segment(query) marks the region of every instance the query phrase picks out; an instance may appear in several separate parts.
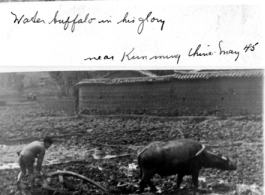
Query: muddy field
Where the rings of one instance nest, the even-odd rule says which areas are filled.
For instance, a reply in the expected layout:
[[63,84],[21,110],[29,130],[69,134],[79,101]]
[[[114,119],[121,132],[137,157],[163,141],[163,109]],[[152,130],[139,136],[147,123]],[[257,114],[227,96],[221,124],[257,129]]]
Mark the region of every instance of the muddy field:
[[[193,191],[191,177],[186,175],[179,191],[175,190],[176,179],[174,176],[162,178],[156,175],[153,179],[154,184],[165,194],[263,194],[263,153],[262,120],[261,116],[213,117],[166,117],[144,116],[68,116],[62,111],[52,111],[44,109],[40,104],[29,104],[12,106],[0,107],[0,194],[9,195],[16,193],[16,180],[19,170],[16,163],[17,159],[16,151],[20,150],[26,144],[33,140],[38,139],[47,133],[55,139],[55,143],[46,153],[43,171],[47,173],[58,170],[71,171],[82,175],[95,181],[108,190],[109,194],[137,194],[139,178],[139,169],[137,165],[136,154],[139,149],[153,141],[164,141],[181,138],[187,138],[199,140],[215,153],[221,153],[230,157],[237,162],[238,170],[232,172],[209,169],[203,169],[200,174],[199,191]],[[55,193],[51,193],[41,188],[37,180],[35,190],[31,193],[27,187],[29,178],[25,178],[23,188],[24,194],[107,194],[99,189],[74,177],[64,177],[61,184],[56,176],[48,181],[49,185],[61,189]],[[145,194],[150,194],[147,188]]]

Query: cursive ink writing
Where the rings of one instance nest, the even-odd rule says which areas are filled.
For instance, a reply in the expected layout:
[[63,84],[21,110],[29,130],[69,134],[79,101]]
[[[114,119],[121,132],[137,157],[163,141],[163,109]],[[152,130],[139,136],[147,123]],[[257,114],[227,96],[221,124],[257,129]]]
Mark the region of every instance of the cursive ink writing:
[[134,23],[135,22],[135,18],[132,20],[127,19],[129,13],[127,12],[124,17],[121,21],[117,22],[117,24],[124,23]]
[[97,22],[99,23],[112,23],[112,21],[107,19],[108,20],[103,20]]
[[191,53],[193,48],[191,48],[188,54],[189,57],[194,56],[192,57],[201,56],[212,56],[214,53],[210,51],[205,53],[203,51],[202,53],[200,52],[199,51],[201,47],[201,44],[199,44],[196,49],[193,53]]
[[150,58],[149,60],[165,59],[177,59],[177,63],[178,65],[181,55],[179,54],[175,54],[177,55],[173,55],[167,56],[169,55],[163,55],[157,56],[157,55]]
[[254,51],[257,45],[258,45],[258,41],[257,43],[253,45],[251,44],[245,46],[244,48],[245,52],[249,51],[247,50]]
[[234,54],[238,56],[235,58],[235,60],[236,62],[238,58],[240,54],[240,52],[239,51],[235,51],[230,49],[228,50],[223,50],[221,46],[222,41],[223,42],[222,39],[219,43],[219,47],[220,53],[218,54],[223,55],[221,54],[225,55]]
[[19,20],[17,16],[17,15],[12,12],[10,13],[15,16],[14,24],[15,23],[20,24],[20,23],[22,20],[24,24],[32,22],[33,23],[45,23],[45,21],[39,18],[37,18],[38,12],[37,10],[35,14],[32,18],[29,19],[23,16],[25,15],[22,15]]
[[[149,22],[149,17],[151,16],[152,12],[149,12],[146,17],[145,19],[141,18],[139,18],[140,24],[138,27],[138,34],[141,34],[144,28],[144,26],[145,22]],[[165,22],[165,20],[160,19],[153,17],[150,19],[150,22],[156,22],[154,21],[159,22],[161,23],[161,30],[162,32]]]
[[134,55],[130,56],[134,50],[134,47],[127,55],[125,51],[121,60],[122,63],[124,60],[124,59],[131,60],[137,60],[135,59],[142,60],[147,60],[147,56],[132,56]]
[[[211,55],[216,57],[219,52],[219,56],[230,56],[234,57],[234,61],[237,61],[242,54],[246,53],[255,52],[258,46],[259,42],[254,42],[246,44],[245,47],[238,50],[231,49],[227,49],[227,47],[221,39],[220,41],[215,43],[215,50],[209,49],[210,45],[204,46],[202,44],[198,44],[197,47],[191,47],[188,53],[188,57],[205,57],[210,58]],[[79,16],[79,14],[72,18],[68,16],[63,19],[59,16],[59,11],[56,11],[54,15],[52,20],[48,24],[56,24],[63,25],[64,30],[67,30],[71,25],[71,32],[74,32],[77,24],[90,24],[94,23],[103,25],[106,24],[112,24],[111,15],[108,19],[104,18],[99,20],[95,18],[90,17],[90,14],[88,13],[83,17]],[[129,12],[126,12],[122,20],[116,23],[121,24],[123,23],[128,24],[132,24],[139,23],[137,33],[140,34],[142,33],[147,23],[157,23],[161,25],[161,32],[163,29],[165,24],[165,20],[154,17],[152,10],[144,17],[140,17],[136,19],[135,17],[129,17]],[[121,62],[135,60],[176,60],[178,65],[180,62],[181,54],[165,55],[153,55],[149,56],[140,54],[135,56],[134,52],[135,48],[133,48],[128,52],[123,52]],[[31,17],[27,17],[24,15],[18,15],[12,12],[11,13],[14,17],[13,23],[18,24],[25,24],[30,23],[34,24],[41,23],[46,24],[45,20],[41,19],[38,15],[38,11]],[[83,60],[96,60],[94,61],[103,60],[114,60],[114,56],[104,55],[97,55],[99,56],[88,57]],[[154,37],[157,39],[160,37]],[[217,48],[217,43],[219,43],[218,46]]]
[[124,52],[122,57],[121,62],[123,62],[125,60],[130,60],[128,61],[133,60],[162,60],[177,59],[177,63],[178,65],[181,56],[180,54],[172,55],[155,55],[149,58],[148,57],[147,55],[132,55],[132,54],[134,50],[134,48],[128,53]]
[[82,19],[78,19],[79,15],[78,13],[75,18],[71,20],[70,19],[69,15],[66,20],[58,19],[57,20],[58,14],[59,11],[58,10],[55,14],[54,18],[52,20],[49,24],[53,23],[55,24],[59,23],[60,24],[64,24],[64,30],[67,30],[68,26],[72,23],[71,31],[74,32],[75,28],[75,25],[77,24],[88,23],[90,24],[94,21],[92,20],[96,20],[96,18],[89,18],[89,13],[87,14],[83,20]]
[[[141,34],[142,33],[146,22],[150,22],[152,23],[154,22],[161,23],[161,30],[162,32],[165,22],[165,20],[159,19],[155,17],[152,17],[151,19],[152,12],[149,12],[145,18],[140,17],[139,19],[138,17],[138,21],[140,21],[140,23],[137,30],[138,34]],[[128,12],[124,15],[123,19],[118,22],[117,23],[117,24],[124,23],[135,23],[135,17],[132,18],[134,19],[128,19],[129,12],[128,14]]]
[[[59,16],[59,11],[56,11],[52,19],[48,24],[63,24],[64,31],[65,30],[67,30],[71,25],[71,32],[74,32],[77,24],[85,24],[83,23],[91,24],[96,22],[99,24],[107,24],[112,23],[111,16],[109,17],[111,18],[107,19],[98,20],[95,18],[90,17],[90,14],[88,13],[83,17],[82,17],[78,14],[77,13],[74,17],[66,16],[65,18],[61,18],[61,16]],[[163,31],[165,23],[165,20],[154,17],[152,11],[151,11],[144,17],[140,17],[137,19],[134,17],[129,18],[129,11],[128,13],[127,11],[122,20],[121,19],[117,24],[125,23],[129,24],[133,24],[139,21],[139,24],[137,29],[137,33],[140,34],[142,33],[147,23],[160,23],[161,25],[160,29]],[[21,23],[25,23],[23,24],[30,23],[45,23],[45,20],[38,18],[38,12],[37,10],[34,16],[30,18],[26,18],[25,15],[18,17],[15,13],[11,12],[12,15],[15,16],[14,23],[20,24]]]
[[110,56],[107,55],[103,56],[93,57],[89,57],[83,60],[86,60],[84,61],[89,60],[114,60],[114,56]]

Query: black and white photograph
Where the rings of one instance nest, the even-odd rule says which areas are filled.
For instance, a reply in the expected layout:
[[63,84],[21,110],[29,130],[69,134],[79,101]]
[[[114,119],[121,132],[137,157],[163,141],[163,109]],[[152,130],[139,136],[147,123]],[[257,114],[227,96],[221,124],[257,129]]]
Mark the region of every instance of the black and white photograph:
[[[1,108],[0,166],[2,194],[14,194],[18,191],[23,194],[147,194],[154,192],[165,194],[231,194],[262,194],[263,180],[263,143],[262,134],[263,83],[264,71],[260,69],[252,70],[233,70],[161,70],[139,71],[135,70],[125,71],[85,71],[17,72],[0,74],[1,88]],[[35,183],[30,182],[35,178]]]
[[21,1],[0,0],[0,195],[103,195],[107,194],[132,195],[149,195],[154,194],[169,195],[264,195],[264,141],[263,134],[264,120],[264,72],[262,32],[262,5],[251,2],[244,4],[207,4],[152,1],[40,1]]

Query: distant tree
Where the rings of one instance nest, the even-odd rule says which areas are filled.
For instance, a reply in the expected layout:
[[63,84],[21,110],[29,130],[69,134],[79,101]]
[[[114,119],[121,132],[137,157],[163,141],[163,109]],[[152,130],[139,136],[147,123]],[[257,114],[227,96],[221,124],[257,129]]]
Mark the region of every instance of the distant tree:
[[24,84],[21,82],[17,84],[16,85],[16,90],[21,93],[22,91],[23,93],[24,88]]
[[[53,72],[49,72],[49,74],[56,82],[59,86],[61,90],[61,94],[64,96],[71,96],[69,95],[76,97],[78,92],[76,85],[76,84],[84,79],[89,79],[93,78],[94,79],[101,78],[108,74],[112,72],[113,71],[51,71]],[[153,70],[149,72],[151,72],[157,75],[167,75],[174,74],[174,70]]]
[[77,90],[76,88],[76,84],[82,80],[86,78],[90,78],[90,73],[87,71],[52,71],[54,72],[49,72],[49,74],[56,82],[59,86],[61,90],[63,96],[68,96],[72,95],[75,96]]
[[9,72],[8,74],[7,85],[7,87],[11,87],[12,83],[12,76]]
[[67,86],[65,76],[63,71],[52,71],[54,72],[49,72],[49,74],[55,81],[59,86],[61,90],[63,96],[68,96],[69,94],[67,90],[66,84]]
[[11,76],[13,76],[14,84],[15,89],[20,93],[24,90],[24,85],[22,80],[24,79],[24,75],[20,75],[15,73]]

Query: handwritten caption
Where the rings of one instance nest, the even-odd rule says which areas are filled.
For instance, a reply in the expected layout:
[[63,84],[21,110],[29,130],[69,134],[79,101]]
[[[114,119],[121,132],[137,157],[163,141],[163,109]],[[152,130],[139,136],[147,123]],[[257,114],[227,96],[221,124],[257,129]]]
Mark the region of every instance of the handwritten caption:
[[[74,32],[77,25],[86,24],[111,24],[113,23],[117,25],[128,24],[138,24],[137,33],[142,34],[146,25],[151,24],[157,25],[159,30],[163,31],[166,21],[153,15],[152,10],[143,17],[136,18],[131,15],[127,11],[119,20],[114,22],[111,18],[105,19],[98,19],[94,17],[91,17],[89,13],[82,17],[78,13],[73,17],[68,16],[64,18],[60,15],[59,11],[56,11],[54,15],[51,19],[47,20],[43,19],[38,16],[38,11],[36,11],[34,15],[29,17],[24,15],[19,16],[15,13],[11,12],[14,17],[13,23],[18,25],[23,24],[30,24],[28,23],[37,24],[46,24],[63,25],[64,30],[72,29],[69,31]],[[192,58],[209,57],[218,55],[221,56],[231,56],[231,60],[237,61],[242,54],[243,53],[249,53],[255,51],[259,42],[246,44],[238,50],[228,47],[223,40],[220,40],[212,50],[210,45],[204,46],[200,44],[194,47],[191,47],[189,51],[184,54],[178,53],[174,54],[156,55],[149,56],[142,54],[136,52],[138,51],[134,47],[130,50],[123,52],[120,58],[120,61],[123,62],[135,60],[168,60],[172,59],[177,61],[175,62],[179,65],[181,57],[186,55],[187,57]],[[84,58],[84,61],[91,60],[113,60],[118,58],[112,55],[98,55]]]
[[[228,48],[224,46],[224,42],[223,40],[219,41],[219,42],[217,50],[213,50],[205,52],[201,51],[202,46],[200,43],[197,47],[193,48],[190,48],[189,52],[187,54],[188,57],[196,58],[197,57],[208,57],[216,55],[223,56],[232,56],[230,57],[236,61],[237,61],[242,51],[243,52],[247,53],[248,52],[254,52],[258,44],[258,41],[254,44],[250,43],[251,44],[246,44],[241,50],[237,50],[229,49]],[[168,60],[172,59],[176,60],[177,65],[178,64],[180,63],[180,59],[182,55],[180,53],[171,55],[154,55],[150,56],[139,54],[135,54],[135,48],[132,48],[131,50],[127,52],[123,52],[121,59],[121,62],[124,62],[134,60]],[[83,60],[114,60],[115,56],[103,55],[98,55],[100,56],[92,57],[88,57]],[[207,45],[208,48],[211,45]]]
[[89,13],[88,13],[84,16],[83,17],[78,14],[77,14],[73,17],[68,16],[64,18],[60,15],[59,11],[56,11],[52,19],[48,20],[43,19],[38,16],[38,11],[36,11],[35,15],[30,17],[23,15],[19,16],[15,13],[11,12],[11,13],[14,17],[14,21],[12,21],[16,24],[25,24],[32,23],[36,24],[40,23],[52,25],[50,24],[59,24],[63,25],[63,29],[66,30],[71,26],[71,32],[74,32],[76,28],[76,25],[85,24],[96,24],[94,23],[103,24],[107,24],[116,23],[117,25],[128,24],[134,24],[138,23],[137,33],[140,34],[143,32],[144,28],[147,23],[160,25],[160,29],[162,32],[165,24],[165,20],[155,17],[153,13],[149,12],[146,16],[137,18],[130,16],[129,12],[125,13],[125,14],[121,19],[116,22],[113,22],[111,18],[105,19],[98,19],[94,17],[91,17]]

